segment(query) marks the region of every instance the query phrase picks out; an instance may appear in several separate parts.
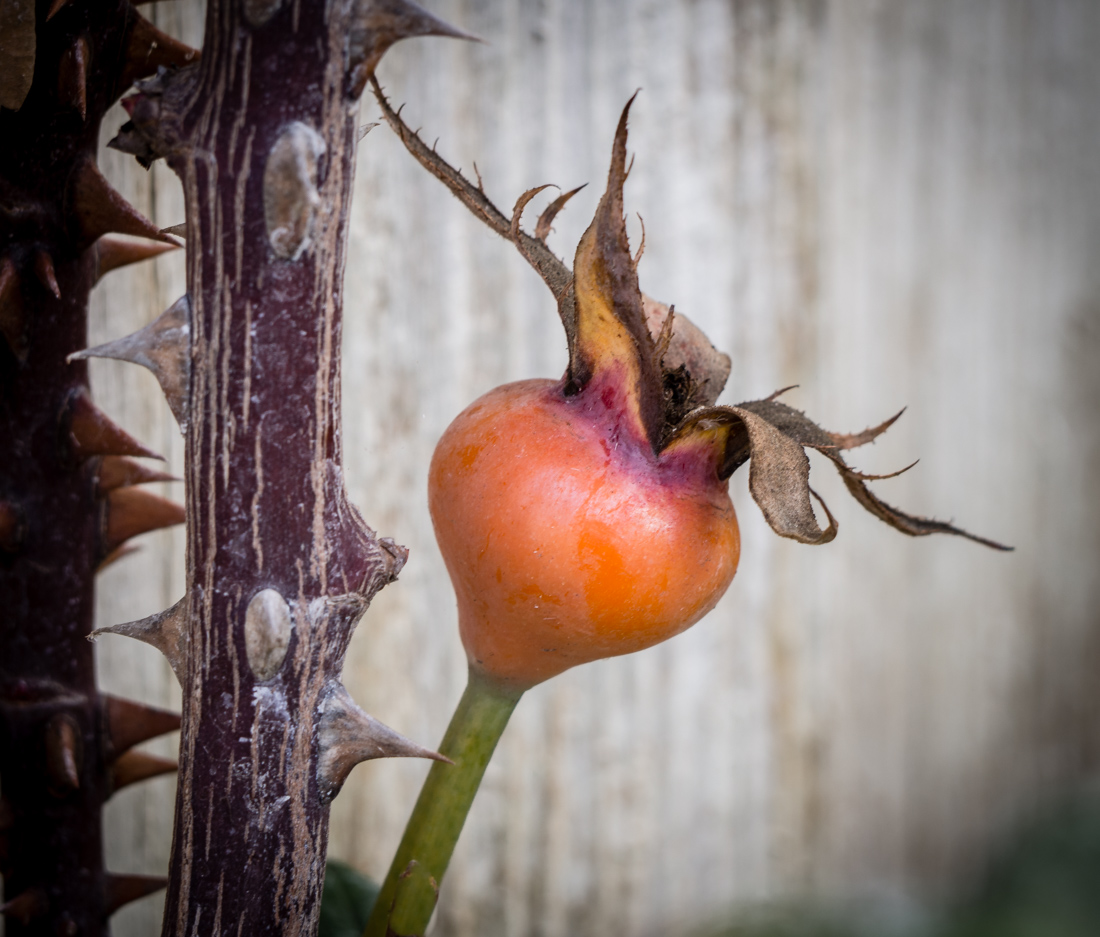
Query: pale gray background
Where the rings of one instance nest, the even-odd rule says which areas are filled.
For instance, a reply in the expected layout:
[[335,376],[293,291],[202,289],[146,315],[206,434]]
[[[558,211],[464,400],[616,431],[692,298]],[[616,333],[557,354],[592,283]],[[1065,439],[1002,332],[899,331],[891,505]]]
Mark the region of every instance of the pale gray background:
[[[895,907],[937,901],[966,886],[1002,837],[1047,801],[1096,776],[1100,750],[1100,511],[1097,500],[1100,345],[1100,5],[1090,0],[755,0],[453,2],[429,6],[490,45],[417,39],[391,51],[379,75],[409,121],[466,171],[476,159],[489,193],[506,210],[529,185],[593,183],[561,216],[550,244],[569,259],[602,189],[616,117],[635,88],[627,207],[646,221],[642,288],[693,317],[734,360],[726,403],[800,383],[789,399],[834,430],[858,430],[908,405],[905,417],[855,464],[883,472],[922,458],[911,474],[876,486],[885,499],[1018,545],[1008,556],[954,538],[908,540],[863,513],[819,458],[813,479],[841,523],[837,541],[819,549],[778,540],[765,525],[738,473],[731,486],[744,534],[742,568],[720,607],[687,634],[637,657],[585,666],[527,694],[504,738],[448,874],[435,934],[474,937],[661,937],[747,901],[804,893],[876,897]],[[437,743],[465,679],[452,598],[426,513],[425,476],[433,444],[452,417],[477,395],[502,381],[561,373],[565,347],[549,293],[512,248],[485,230],[379,126],[360,145],[348,267],[344,367],[345,445],[352,496],[372,525],[410,547],[408,568],[376,601],[353,640],[346,681],[370,712],[423,743]],[[333,806],[332,853],[381,876],[427,766],[417,762],[361,765]],[[182,534],[150,535],[143,551],[100,576],[100,625],[157,612],[182,595]],[[118,794],[106,811],[107,854],[113,870],[159,872],[166,868],[174,782],[161,778]],[[184,290],[179,256],[110,275],[94,295],[90,342],[120,336],[149,321]],[[133,366],[96,361],[92,381],[100,405],[181,469],[182,444],[151,376]],[[105,688],[156,703],[179,704],[168,665],[138,643],[110,637],[98,644]],[[162,226],[184,219],[179,184],[162,164],[149,173],[110,151],[101,162],[118,187]],[[201,41],[201,0],[145,7],[162,27],[196,44]],[[117,915],[117,935],[159,933],[159,896]],[[104,126],[106,140],[125,119],[120,109]],[[379,114],[364,98],[363,123]]]

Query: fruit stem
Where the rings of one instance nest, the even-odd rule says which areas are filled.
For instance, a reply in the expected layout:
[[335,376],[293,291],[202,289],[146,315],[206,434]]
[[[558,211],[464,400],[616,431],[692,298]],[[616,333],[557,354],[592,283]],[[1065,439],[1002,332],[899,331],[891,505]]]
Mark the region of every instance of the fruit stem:
[[424,934],[437,901],[438,889],[487,766],[522,692],[498,687],[471,670],[466,689],[456,709],[438,751],[455,763],[433,762],[365,929],[363,937],[385,937],[389,934],[416,937]]

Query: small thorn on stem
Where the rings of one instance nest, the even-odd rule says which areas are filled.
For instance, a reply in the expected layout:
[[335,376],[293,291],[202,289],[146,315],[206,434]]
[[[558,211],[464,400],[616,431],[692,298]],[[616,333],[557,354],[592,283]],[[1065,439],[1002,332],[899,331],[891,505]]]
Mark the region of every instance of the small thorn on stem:
[[67,714],[58,714],[52,718],[46,726],[45,741],[47,774],[49,779],[49,791],[56,797],[64,797],[79,789],[83,754],[83,741],[80,728],[75,719]]
[[41,284],[59,300],[61,297],[61,292],[56,277],[56,273],[52,258],[46,250],[38,250],[35,255],[34,268],[36,276]]
[[168,883],[167,877],[130,874],[115,874],[107,873],[105,885],[105,900],[106,912],[109,916],[127,904],[165,888]]
[[162,758],[140,750],[131,750],[124,753],[115,761],[112,771],[112,790],[115,792],[140,781],[177,771],[179,766],[175,760]]
[[48,899],[44,890],[35,888],[27,890],[14,898],[0,905],[0,915],[19,921],[25,927],[29,925],[36,919],[46,914],[48,910]]

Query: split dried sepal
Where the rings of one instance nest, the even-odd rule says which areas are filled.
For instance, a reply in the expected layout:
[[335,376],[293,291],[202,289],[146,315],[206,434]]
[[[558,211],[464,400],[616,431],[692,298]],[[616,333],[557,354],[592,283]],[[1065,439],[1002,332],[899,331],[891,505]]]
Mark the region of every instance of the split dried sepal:
[[[838,434],[823,429],[800,412],[770,397],[729,407],[713,406],[729,375],[729,358],[714,349],[703,333],[681,314],[642,295],[637,277],[637,257],[631,254],[624,221],[622,189],[629,171],[626,162],[627,116],[634,97],[626,104],[616,131],[607,189],[577,251],[573,274],[544,242],[552,219],[562,207],[562,198],[548,206],[532,237],[521,230],[520,217],[527,204],[544,186],[523,193],[510,220],[486,197],[480,179],[476,187],[405,124],[375,81],[373,87],[384,116],[411,154],[481,220],[512,243],[545,280],[557,303],[569,346],[568,389],[578,393],[604,369],[625,368],[631,383],[636,424],[660,457],[669,447],[708,446],[716,451],[720,477],[727,477],[746,461],[750,462],[750,491],[772,529],[781,536],[808,544],[826,544],[836,536],[837,521],[809,484],[808,449],[816,449],[832,461],[852,496],[873,515],[906,535],[954,534],[1002,551],[1012,548],[941,521],[912,515],[890,506],[871,492],[865,482],[901,474],[867,475],[849,467],[840,452],[871,442],[894,422],[898,416],[860,434]],[[810,496],[817,500],[828,520],[822,529],[815,516]]]

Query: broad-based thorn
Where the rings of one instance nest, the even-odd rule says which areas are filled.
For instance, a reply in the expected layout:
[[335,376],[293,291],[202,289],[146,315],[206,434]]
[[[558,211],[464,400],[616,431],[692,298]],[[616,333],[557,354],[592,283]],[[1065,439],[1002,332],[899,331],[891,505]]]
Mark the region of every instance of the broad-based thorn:
[[181,718],[178,714],[114,696],[104,695],[103,700],[112,754],[115,758],[141,742],[180,729]]
[[106,912],[109,916],[125,905],[165,888],[168,883],[167,877],[131,874],[117,874],[107,873],[105,885],[105,902]]
[[181,683],[185,662],[187,611],[187,600],[185,596],[169,609],[145,618],[99,629],[89,634],[89,640],[94,640],[103,634],[114,634],[134,638],[155,647],[166,657]]
[[141,365],[152,372],[160,384],[168,403],[182,430],[187,431],[190,370],[190,304],[185,294],[166,310],[153,322],[133,334],[105,344],[73,353],[68,357],[69,361],[98,357],[118,359]]
[[46,18],[48,21],[66,5],[70,0],[53,0]]
[[175,760],[163,758],[140,750],[130,750],[118,757],[112,768],[112,790],[117,791],[135,783],[154,777],[174,772],[178,769],[178,764]]
[[109,553],[95,566],[94,573],[97,575],[120,560],[141,550],[140,546],[132,544],[124,544]]
[[15,553],[23,543],[26,532],[26,523],[22,512],[16,503],[9,500],[0,500],[0,551]]
[[45,739],[46,765],[49,791],[55,796],[64,797],[80,788],[80,775],[83,758],[83,740],[79,726],[73,717],[66,714],[57,714],[46,724]]
[[184,506],[137,487],[123,487],[110,492],[107,496],[107,514],[104,541],[104,554],[109,553],[128,539],[143,533],[173,526],[184,522],[186,515]]
[[86,119],[87,111],[87,77],[89,50],[86,38],[82,36],[76,38],[71,46],[61,57],[58,76],[58,95],[60,103],[72,107],[78,111],[82,121]]
[[439,36],[481,42],[480,38],[453,27],[410,0],[356,0],[348,40],[348,93],[353,98],[358,98],[385,52],[394,44],[403,39],[421,36]]
[[4,257],[0,262],[0,332],[7,342],[12,352],[20,362],[25,361],[28,349],[27,344],[20,278],[15,264],[11,257]]
[[116,89],[121,94],[137,80],[155,74],[160,66],[173,67],[182,67],[198,61],[201,52],[177,40],[160,30],[141,15],[135,14],[124,53],[124,64]]
[[371,759],[393,757],[418,757],[451,763],[444,756],[418,745],[367,714],[356,704],[342,684],[336,684],[328,693],[322,705],[318,731],[319,749],[318,774],[317,780],[320,797],[325,804],[334,798],[356,764]]
[[129,458],[121,456],[102,456],[96,469],[96,488],[97,496],[101,497],[118,488],[154,482],[171,481],[181,481],[177,476],[153,468]]
[[34,271],[37,278],[42,285],[58,299],[62,296],[56,277],[56,273],[52,258],[48,252],[40,249],[35,253]]
[[47,913],[48,909],[48,899],[44,890],[37,888],[25,891],[14,898],[0,905],[0,914],[17,921],[26,926],[30,925],[33,921]]
[[150,259],[166,252],[178,249],[178,244],[132,240],[111,235],[104,235],[93,245],[96,252],[96,280],[113,270],[135,263]]
[[80,162],[71,175],[69,196],[71,209],[70,215],[74,220],[79,234],[84,244],[89,244],[105,234],[112,233],[128,234],[168,243],[174,243],[169,237],[160,233],[159,229],[129,204],[110,184],[97,167],[93,159],[89,157]]
[[67,435],[72,454],[78,462],[95,455],[123,455],[153,458],[164,461],[163,457],[144,446],[118,426],[93,404],[85,391],[81,387],[70,397],[61,418],[63,435]]

